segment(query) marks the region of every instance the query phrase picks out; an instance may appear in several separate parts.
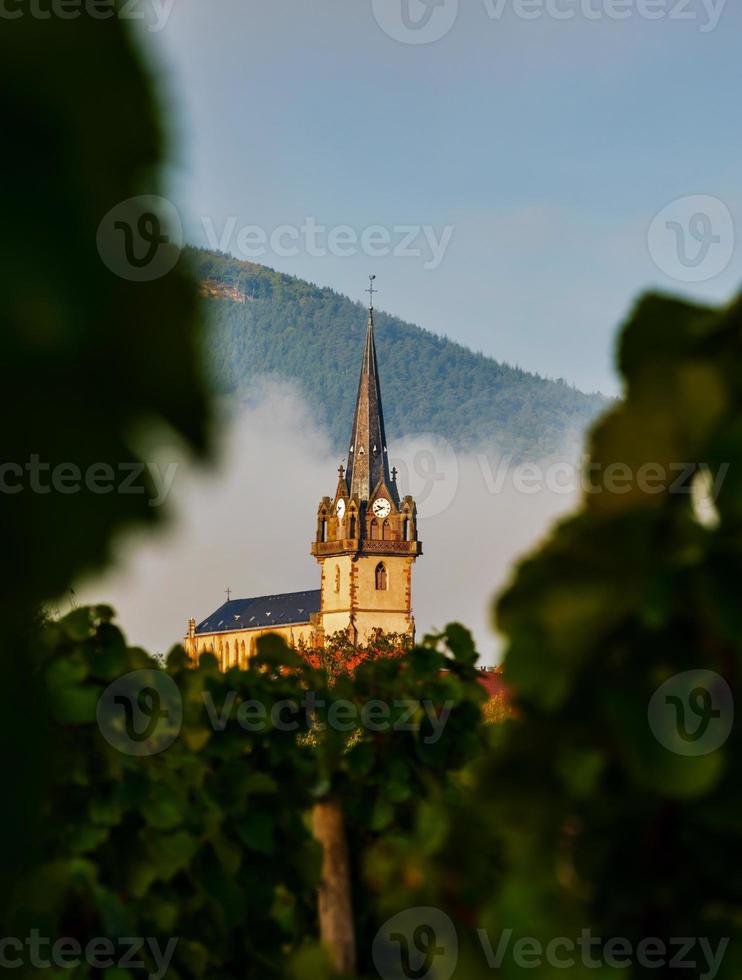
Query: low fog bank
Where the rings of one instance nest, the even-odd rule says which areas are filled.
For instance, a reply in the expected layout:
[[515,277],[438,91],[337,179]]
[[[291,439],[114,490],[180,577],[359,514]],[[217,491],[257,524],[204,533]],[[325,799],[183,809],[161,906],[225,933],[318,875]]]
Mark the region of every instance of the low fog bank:
[[[163,531],[128,535],[119,545],[116,567],[105,575],[78,585],[75,600],[79,603],[107,602],[113,605],[130,642],[153,652],[166,652],[183,637],[189,615],[201,620],[225,601],[228,586],[234,598],[319,587],[318,567],[309,552],[320,497],[334,494],[339,460],[331,451],[327,437],[316,429],[307,407],[292,388],[271,383],[257,400],[224,423],[218,466],[208,471],[184,462],[175,448],[156,457],[162,472],[174,461],[178,464],[167,502],[172,517]],[[491,626],[492,597],[508,581],[514,562],[540,540],[554,520],[572,508],[577,494],[562,463],[547,462],[532,469],[513,468],[491,451],[458,455],[445,439],[426,433],[390,446],[390,460],[399,469],[399,490],[416,496],[423,553],[413,575],[413,606],[419,636],[457,619],[473,630],[485,663],[497,661],[499,644]],[[70,607],[66,599],[58,604],[62,614]]]
[[446,440],[432,433],[399,442],[391,454],[400,470],[400,493],[411,492],[417,500],[423,555],[416,564],[413,582],[413,608],[419,634],[440,628],[452,620],[463,622],[474,634],[484,663],[497,663],[501,644],[492,624],[493,597],[509,582],[515,565],[545,537],[554,521],[572,509],[578,498],[574,468],[577,453],[517,467],[490,449],[458,455]]

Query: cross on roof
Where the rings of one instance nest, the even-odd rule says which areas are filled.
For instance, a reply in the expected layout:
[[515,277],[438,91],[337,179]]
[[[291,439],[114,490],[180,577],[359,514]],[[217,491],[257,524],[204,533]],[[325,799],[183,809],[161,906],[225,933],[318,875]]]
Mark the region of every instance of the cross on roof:
[[227,601],[230,601],[231,597],[231,589],[229,586],[225,591],[226,596],[227,594]]
[[369,281],[370,285],[366,292],[368,292],[370,296],[369,309],[373,309],[373,298],[374,292],[379,292],[373,288],[373,282],[377,276],[374,275],[369,275]]

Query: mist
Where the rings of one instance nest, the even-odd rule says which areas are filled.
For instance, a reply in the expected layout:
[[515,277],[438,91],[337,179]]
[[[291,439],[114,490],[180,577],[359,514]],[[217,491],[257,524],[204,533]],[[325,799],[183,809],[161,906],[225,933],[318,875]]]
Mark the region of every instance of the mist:
[[[309,553],[320,498],[334,495],[340,459],[332,452],[328,436],[316,427],[308,408],[294,387],[268,382],[254,400],[223,419],[216,466],[205,468],[186,461],[175,445],[152,460],[163,469],[173,465],[175,476],[166,503],[170,517],[163,530],[131,533],[118,542],[114,565],[107,573],[77,584],[73,602],[81,604],[104,602],[114,607],[129,642],[163,654],[183,638],[190,615],[200,621],[225,601],[228,587],[233,598],[319,588],[319,568]],[[577,496],[568,479],[552,478],[554,460],[523,473],[489,450],[461,455],[436,433],[424,433],[390,444],[390,462],[397,467],[400,494],[411,493],[416,497],[423,554],[414,568],[412,599],[418,637],[458,620],[473,631],[484,663],[497,663],[501,644],[490,623],[493,597],[509,580],[515,563],[544,537],[553,521],[571,509]],[[70,599],[59,602],[59,613],[67,612]]]

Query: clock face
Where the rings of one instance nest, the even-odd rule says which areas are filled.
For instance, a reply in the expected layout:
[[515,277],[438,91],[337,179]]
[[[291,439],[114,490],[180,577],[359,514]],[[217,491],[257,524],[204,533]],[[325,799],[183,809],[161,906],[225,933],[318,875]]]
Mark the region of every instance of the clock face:
[[389,514],[391,509],[389,501],[384,498],[379,498],[374,503],[372,509],[375,516],[382,519],[386,518]]
[[345,502],[342,498],[338,500],[336,507],[336,512],[338,519],[342,520],[344,516],[346,508]]

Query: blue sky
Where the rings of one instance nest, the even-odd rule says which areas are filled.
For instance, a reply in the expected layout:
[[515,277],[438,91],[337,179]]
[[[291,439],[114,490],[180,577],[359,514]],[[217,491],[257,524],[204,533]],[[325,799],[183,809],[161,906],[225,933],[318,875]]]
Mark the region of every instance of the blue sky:
[[[189,238],[204,245],[230,228],[226,249],[240,255],[237,234],[245,225],[263,229],[268,243],[255,260],[362,299],[366,274],[377,273],[378,306],[498,358],[594,390],[617,391],[611,358],[616,329],[638,293],[656,287],[714,301],[729,298],[739,286],[740,250],[725,221],[742,230],[740,95],[742,10],[736,0],[547,0],[502,0],[502,16],[492,17],[494,0],[441,0],[432,17],[451,18],[450,27],[437,42],[410,44],[400,16],[403,1],[414,19],[426,13],[419,0],[211,0],[177,0],[162,30],[147,33],[169,105],[176,152],[170,193],[185,215]],[[299,230],[309,220],[327,228],[386,229],[390,248],[400,245],[400,225],[419,229],[412,251],[430,235],[451,235],[436,261],[423,249],[414,255],[334,254],[326,241],[310,250],[301,231],[294,255],[279,255],[270,249],[270,235],[280,224]],[[653,261],[647,237],[655,215],[673,204],[659,227],[670,250],[675,231],[710,206],[710,264],[693,283],[670,254]],[[719,199],[720,205],[684,201],[700,195]],[[556,20],[552,11],[575,11],[570,20]]]

